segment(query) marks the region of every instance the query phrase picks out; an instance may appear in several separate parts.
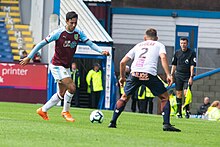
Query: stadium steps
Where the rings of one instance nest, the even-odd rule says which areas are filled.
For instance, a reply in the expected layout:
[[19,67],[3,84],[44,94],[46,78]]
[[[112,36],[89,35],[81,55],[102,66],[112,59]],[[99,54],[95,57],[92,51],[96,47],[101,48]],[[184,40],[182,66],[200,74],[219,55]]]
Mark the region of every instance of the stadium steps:
[[[14,61],[16,61],[20,59],[20,58],[19,52],[20,54],[19,47],[18,41],[23,41],[22,48],[22,50],[26,50],[29,54],[34,44],[33,43],[32,33],[29,30],[29,25],[27,25],[21,24],[20,12],[19,5],[19,0],[1,0],[0,3],[0,17],[6,17],[5,21],[7,25],[5,26],[8,31],[7,31],[9,36],[8,39],[10,40],[10,44],[13,56]],[[14,24],[8,24],[9,21],[8,21],[6,16],[10,16],[13,21]],[[18,39],[18,30],[21,34],[21,39]]]
[[[0,12],[0,17],[6,17],[8,15],[15,18],[16,16],[16,18],[20,18],[20,16],[19,12],[8,12],[10,13],[6,12]],[[8,14],[7,15],[7,13],[8,13]]]
[[[83,108],[89,108],[89,94],[87,93],[87,89],[85,88],[80,88],[79,99],[80,107]],[[74,98],[72,103],[75,105],[75,101]]]
[[20,3],[19,2],[18,0],[1,0],[0,3],[1,7],[2,5],[5,6],[16,6]]
[[[20,10],[18,6],[10,6],[10,12],[19,12],[20,14]],[[2,12],[8,8],[7,6],[0,6],[0,11]]]

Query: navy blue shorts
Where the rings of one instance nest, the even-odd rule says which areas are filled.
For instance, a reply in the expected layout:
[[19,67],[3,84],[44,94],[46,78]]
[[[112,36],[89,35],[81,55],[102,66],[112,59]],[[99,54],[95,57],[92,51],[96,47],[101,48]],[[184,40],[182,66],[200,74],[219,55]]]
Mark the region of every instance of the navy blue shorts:
[[131,75],[132,74],[130,74],[126,81],[125,88],[124,86],[124,91],[127,96],[133,95],[138,88],[142,85],[144,85],[148,87],[151,91],[154,94],[152,95],[158,96],[162,94],[167,91],[167,90],[164,86],[163,82],[156,76],[154,76],[150,74],[148,74],[148,78],[150,79],[146,80],[139,80],[139,78]]

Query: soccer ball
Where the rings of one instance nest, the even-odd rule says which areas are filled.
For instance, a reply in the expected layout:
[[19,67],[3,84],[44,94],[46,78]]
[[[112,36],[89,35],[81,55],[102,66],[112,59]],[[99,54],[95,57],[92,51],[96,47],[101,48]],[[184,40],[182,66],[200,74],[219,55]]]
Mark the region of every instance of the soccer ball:
[[95,111],[91,112],[90,117],[90,121],[93,123],[102,123],[104,118],[104,117],[103,113],[99,110],[93,110]]

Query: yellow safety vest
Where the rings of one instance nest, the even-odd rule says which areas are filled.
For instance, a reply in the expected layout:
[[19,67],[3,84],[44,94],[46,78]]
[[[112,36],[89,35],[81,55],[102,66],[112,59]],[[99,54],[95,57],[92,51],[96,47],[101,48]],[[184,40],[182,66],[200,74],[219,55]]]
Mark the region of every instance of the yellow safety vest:
[[141,100],[145,99],[146,93],[146,87],[143,93],[141,94],[143,95],[140,95],[142,87],[141,85],[138,90],[138,99]]
[[71,76],[73,81],[76,85],[77,88],[81,87],[80,86],[80,81],[79,70],[77,69],[73,71],[71,71]]
[[120,86],[120,94],[123,95],[124,93],[124,87],[126,83],[125,81],[123,86],[118,85]]
[[175,116],[177,113],[177,108],[176,95],[175,97],[172,93],[169,97],[171,110],[170,113],[171,116]]
[[100,69],[98,72],[97,72],[92,69],[92,70],[89,71],[86,77],[86,81],[88,85],[88,93],[90,93],[92,91],[96,92],[97,91],[101,91],[103,90],[102,81],[102,73]]
[[148,87],[146,87],[146,97],[150,98],[154,98],[155,97],[152,93]]

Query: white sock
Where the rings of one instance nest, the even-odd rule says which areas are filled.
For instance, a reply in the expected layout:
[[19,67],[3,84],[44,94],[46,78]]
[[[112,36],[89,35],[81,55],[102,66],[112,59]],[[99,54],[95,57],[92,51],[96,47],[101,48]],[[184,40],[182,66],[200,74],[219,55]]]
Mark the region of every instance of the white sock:
[[65,92],[64,98],[63,111],[64,112],[66,112],[70,110],[71,101],[74,94],[69,93],[68,90]]
[[58,96],[58,93],[55,93],[47,103],[42,107],[42,111],[45,112],[46,112],[51,108],[57,104],[60,100]]

